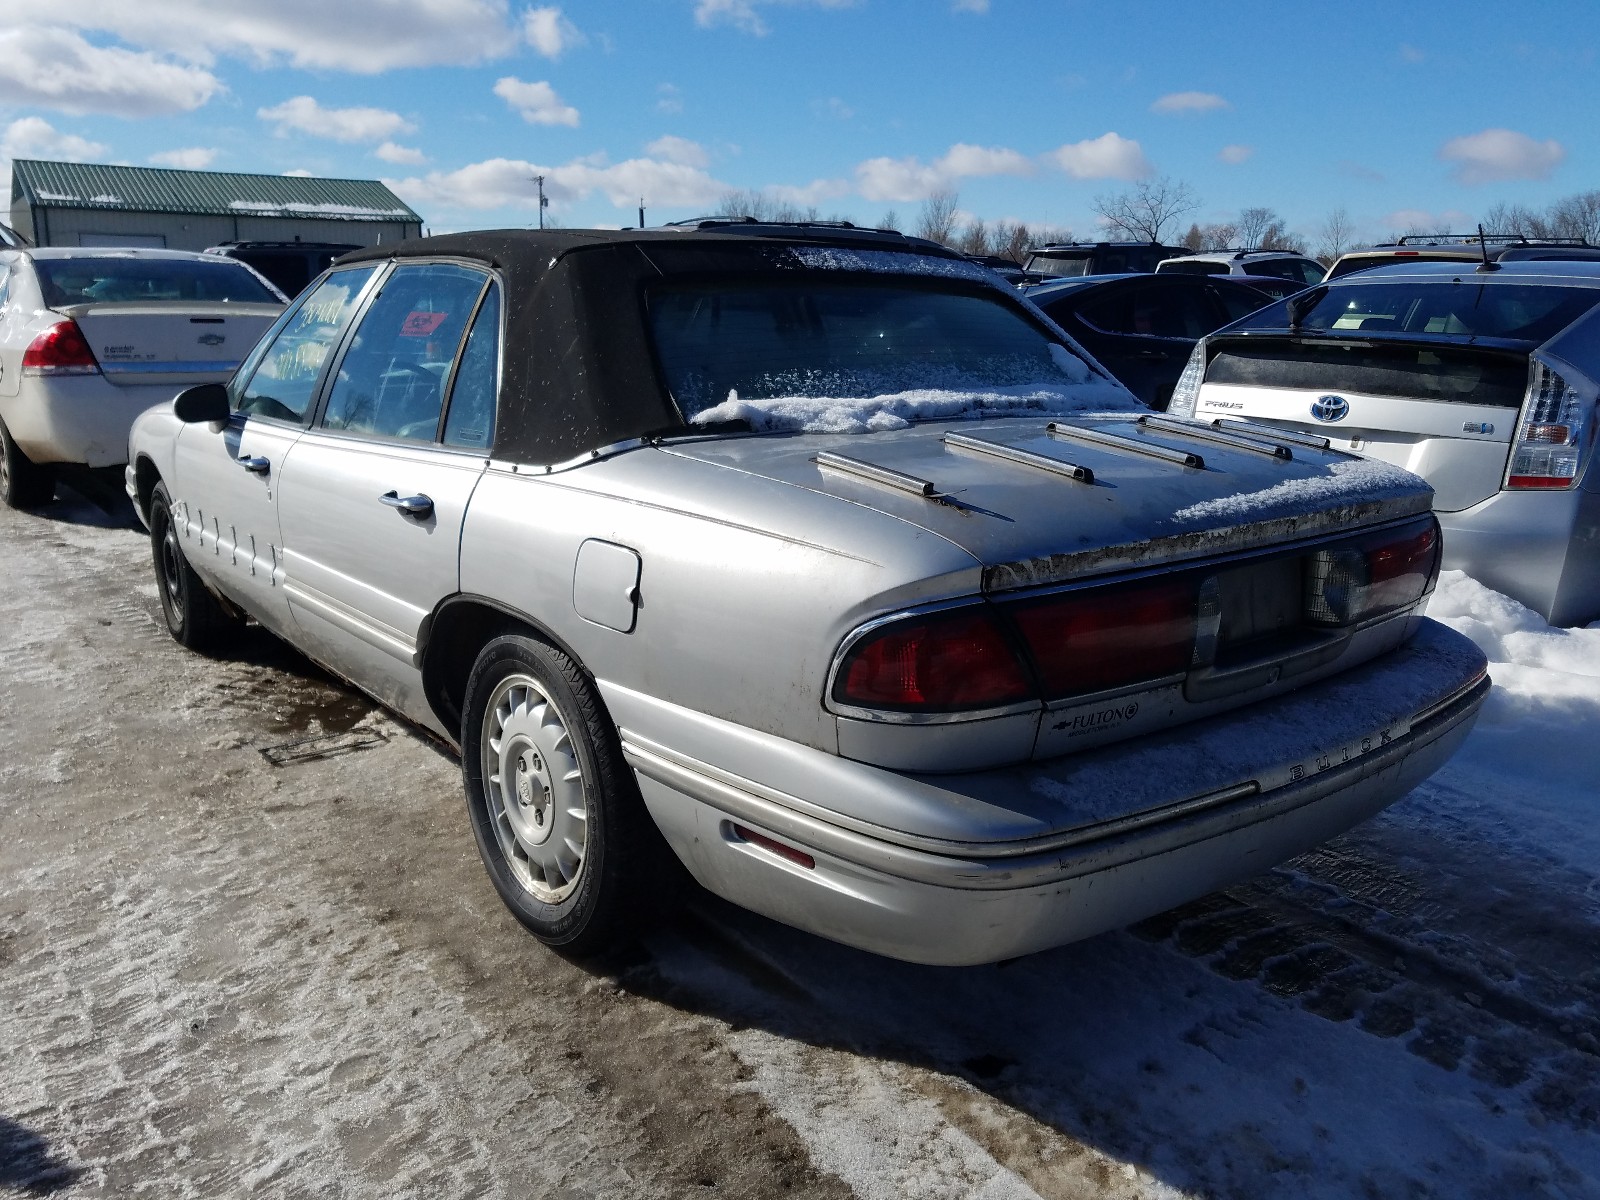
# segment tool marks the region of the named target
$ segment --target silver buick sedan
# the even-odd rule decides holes
[[[471,827],[496,890],[536,937],[576,954],[614,945],[656,908],[675,857],[707,889],[779,920],[886,956],[947,965],[1001,960],[1114,928],[1270,867],[1381,810],[1437,768],[1466,734],[1489,687],[1482,654],[1418,612],[1439,568],[1430,489],[1410,473],[1258,425],[1177,420],[1145,411],[1055,325],[986,270],[930,243],[878,231],[711,221],[693,230],[488,232],[419,240],[346,258],[292,304],[227,385],[195,388],[143,414],[132,431],[127,488],[151,531],[155,573],[170,633],[186,646],[220,649],[247,616],[460,750]]]

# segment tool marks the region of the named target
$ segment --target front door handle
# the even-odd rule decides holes
[[[270,460],[265,457],[243,454],[238,457],[239,464],[246,470],[252,473],[264,475],[270,471]]]
[[[400,511],[408,516],[423,517],[431,513],[435,504],[425,493],[402,497],[393,489],[380,497],[381,502]]]

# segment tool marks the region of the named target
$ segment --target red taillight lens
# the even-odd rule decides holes
[[[77,375],[98,373],[100,368],[88,343],[76,322],[70,319],[59,322],[35,337],[24,353],[22,364],[23,373],[29,375]]]
[[[1414,604],[1433,589],[1440,561],[1440,531],[1436,520],[1431,515],[1402,528],[1355,539],[1316,552],[1306,559],[1305,592],[1305,617],[1314,624],[1344,625]]]
[[[1030,650],[1047,700],[1084,694],[1180,673],[1189,668],[1195,642],[1198,577],[1184,577],[1060,595],[1016,604],[1009,608]]]
[[[870,633],[851,648],[835,679],[834,700],[842,704],[881,710],[916,712],[952,712],[981,710],[1033,698],[1033,688],[1021,663],[990,611],[977,607],[904,619]]]

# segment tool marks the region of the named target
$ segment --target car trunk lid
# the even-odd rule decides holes
[[[76,321],[108,381],[121,385],[177,384],[225,381],[283,309],[274,304],[163,303],[104,303],[67,306],[54,310]]]
[[[1446,513],[1466,509],[1494,495],[1504,482],[1507,455],[1527,386],[1529,344],[1508,341],[1450,344],[1411,339],[1330,338],[1287,334],[1213,338],[1208,345],[1209,363],[1194,414],[1201,418],[1239,418],[1270,423],[1328,438],[1335,448],[1376,458],[1423,476],[1435,490],[1435,508]]]

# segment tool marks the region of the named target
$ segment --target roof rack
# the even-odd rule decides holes
[[[1523,245],[1566,245],[1586,247],[1591,244],[1583,237],[1533,237],[1517,232],[1487,232],[1482,235],[1482,241]],[[1396,243],[1378,243],[1382,245],[1414,246],[1419,245],[1447,245],[1480,242],[1480,235],[1474,232],[1465,234],[1451,233],[1422,234],[1401,236]]]
[[[1129,240],[1119,241],[1081,241],[1048,243],[1042,246],[1028,248],[1027,254],[1056,250],[1094,249],[1109,247],[1144,246],[1163,247],[1163,243],[1154,240],[1146,242]],[[1169,249],[1187,249],[1182,247],[1164,247]]]
[[[933,248],[955,257],[960,257],[959,253],[939,243],[891,229],[859,226],[847,221],[824,221],[802,220],[796,221],[762,220],[741,216],[712,216],[672,222],[658,228],[680,232],[713,232],[741,234],[757,237],[792,237],[805,234],[852,241],[885,242],[925,249]]]

